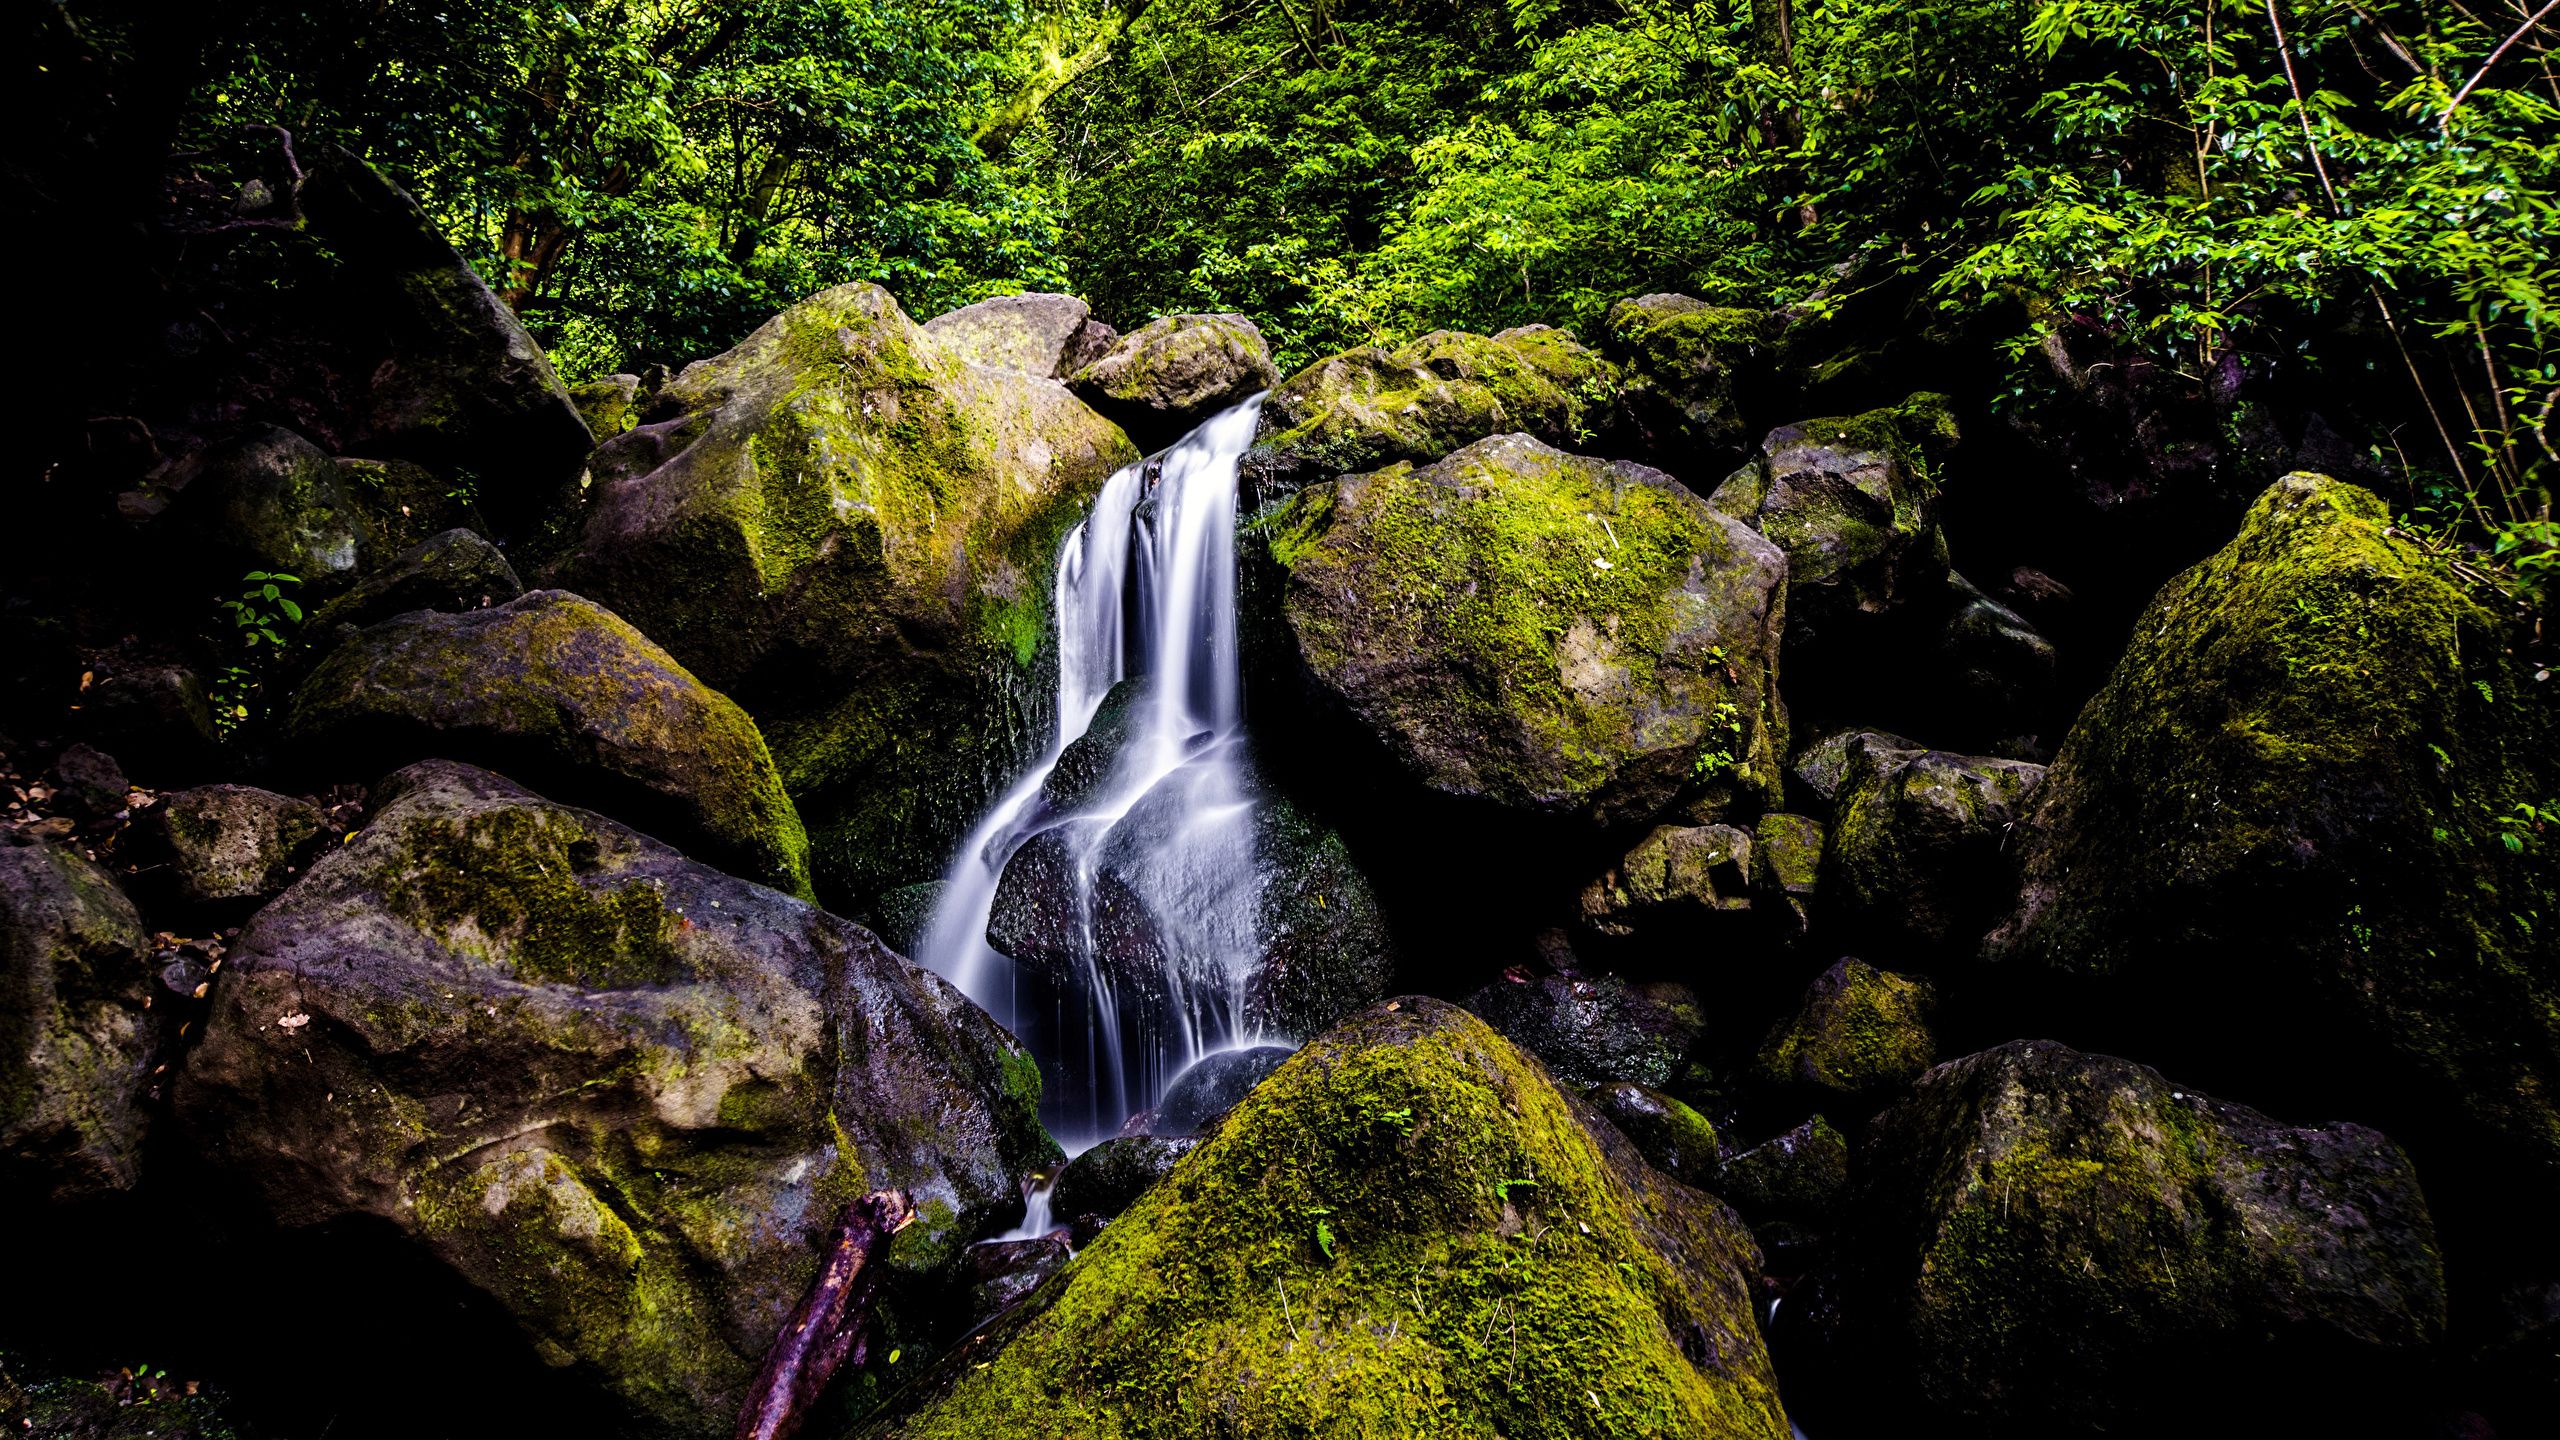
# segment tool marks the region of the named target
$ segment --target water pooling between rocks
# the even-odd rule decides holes
[[[1253,440],[1260,396],[1214,416],[1162,454],[1117,472],[1061,548],[1056,574],[1059,727],[1050,745],[965,840],[918,948],[918,957],[1014,1030],[1042,1063],[1045,1120],[1071,1149],[1114,1134],[1128,1117],[1150,1107],[1185,1066],[1221,1049],[1269,1041],[1247,991],[1265,947],[1255,812],[1265,803],[1245,761],[1236,604],[1237,464]],[[1039,943],[1011,943],[1012,958],[989,945],[988,926],[1001,897],[1036,914]],[[1061,776],[1061,761],[1101,717],[1106,725],[1076,757],[1090,773]]]

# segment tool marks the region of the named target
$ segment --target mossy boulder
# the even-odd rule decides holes
[[[1743,796],[1775,800],[1785,727],[1774,671],[1784,612],[1785,558],[1772,543],[1706,505],[1658,470],[1566,454],[1523,434],[1482,439],[1423,469],[1404,464],[1306,487],[1261,523],[1271,558],[1287,573],[1279,603],[1297,667],[1321,710],[1345,718],[1409,778],[1433,792],[1527,816],[1603,824],[1643,823],[1688,796],[1713,804]]]
[[[627,431],[636,423],[642,385],[641,376],[629,373],[617,373],[596,378],[570,388],[568,393],[597,443],[601,444]]]
[[[1607,1125],[1587,1125],[1538,1064],[1460,1010],[1410,997],[1371,1009],[1309,1045],[988,1339],[914,1394],[914,1408],[866,1432],[880,1437],[1068,1436],[1213,1433],[1245,1439],[1314,1434],[1576,1437],[1710,1436],[1781,1440],[1789,1433],[1752,1315],[1749,1282],[1757,1257],[1742,1227],[1715,1201],[1655,1174]]]
[[[1561,330],[1534,325],[1491,336],[1438,330],[1398,348],[1362,347],[1318,360],[1270,391],[1259,418],[1255,445],[1240,464],[1240,477],[1262,500],[1276,499],[1306,485],[1403,461],[1426,465],[1469,443],[1499,434],[1524,432],[1559,448],[1581,450],[1614,425],[1617,385],[1615,368]]]
[[[1788,555],[1788,657],[1837,667],[1856,666],[1895,628],[1888,622],[1932,619],[1943,613],[1950,572],[1945,538],[1940,527],[1937,462],[1956,437],[1946,396],[1917,393],[1898,406],[1851,416],[1800,421],[1768,432],[1754,456],[1715,489],[1710,504],[1766,535]]]
[[[1847,1140],[1824,1115],[1816,1114],[1785,1132],[1722,1159],[1710,1180],[1711,1187],[1766,1236],[1771,1225],[1826,1226],[1834,1220],[1848,1193],[1851,1156]]]
[[[325,835],[325,817],[307,801],[250,786],[215,785],[164,795],[153,813],[168,853],[169,872],[179,899],[190,904],[241,904],[280,894]]]
[[[1753,830],[1760,891],[1755,901],[1783,939],[1799,938],[1810,924],[1812,906],[1819,889],[1821,859],[1828,838],[1822,823],[1811,816],[1774,811],[1760,817]]]
[[[352,589],[311,613],[311,633],[324,637],[338,635],[340,626],[362,628],[414,610],[464,611],[509,602],[524,594],[523,584],[503,553],[471,530],[456,528],[431,536],[371,572]]]
[[[830,895],[861,896],[939,875],[958,839],[1048,735],[1055,550],[1104,478],[1137,455],[1124,436],[1056,383],[949,357],[875,285],[830,289],[774,317],[733,351],[687,367],[650,398],[643,423],[597,450],[584,531],[557,571],[561,582],[610,606],[756,717],[813,832],[819,874]]]
[[[1625,938],[1643,934],[1688,940],[1714,937],[1720,929],[1730,939],[1753,914],[1755,878],[1759,865],[1752,833],[1731,825],[1657,826],[1615,865],[1584,888],[1578,905],[1583,926],[1602,937]]]
[[[2519,805],[2549,806],[2560,793],[2560,695],[2517,655],[2507,617],[2444,556],[2395,525],[2379,497],[2325,477],[2297,473],[2266,490],[2229,544],[2164,587],[2134,628],[2130,649],[2069,734],[2013,841],[2025,874],[2017,908],[1987,946],[2007,988],[2042,988],[2076,1028],[2219,1085],[2380,1119],[2419,1156],[2450,1238],[2477,1242],[2511,1273],[2525,1246],[2560,1277],[2560,1246],[2547,1223],[2560,1195],[2560,839],[2524,825]]]
[[[1108,350],[1072,375],[1069,384],[1090,406],[1126,430],[1131,438],[1149,453],[1166,447],[1208,418],[1278,384],[1280,377],[1257,325],[1240,314],[1180,314],[1160,318],[1119,338]]]
[[[69,848],[45,844],[0,845],[0,1196],[67,1203],[133,1187],[140,1177],[148,1119],[143,1095],[154,1060],[158,1032],[145,1012],[151,997],[148,939],[139,915],[106,871]]]
[[[1936,1061],[1938,1051],[1928,1023],[1936,1004],[1936,990],[1928,981],[1883,971],[1854,958],[1842,958],[1811,984],[1796,1015],[1773,1032],[1756,1057],[1754,1071],[1763,1085],[1812,1093],[1833,1106],[1871,1101],[1906,1088]]]
[[[1696,478],[1718,473],[1743,451],[1748,437],[1744,398],[1753,372],[1771,366],[1776,353],[1773,319],[1762,311],[1709,305],[1690,296],[1658,292],[1612,304],[1603,322],[1607,349],[1623,368],[1625,406],[1643,453],[1665,467]]]
[[[2394,1371],[2415,1372],[2445,1330],[2445,1291],[2429,1209],[2407,1157],[2379,1132],[2347,1122],[2298,1127],[2176,1086],[2148,1067],[2043,1041],[2019,1041],[1933,1069],[1910,1099],[1883,1114],[1856,1159],[1858,1179],[1838,1253],[1777,1321],[1798,1393],[1904,1429],[1918,1421],[1987,1436],[2156,1433],[2190,1424],[2196,1396],[2214,1396],[2218,1416],[2312,1424],[2325,1409],[2356,1417]]]
[[[257,570],[294,575],[312,594],[332,593],[354,582],[374,555],[374,542],[363,515],[342,483],[340,467],[311,442],[288,430],[269,425],[200,451],[179,466],[177,498],[151,523],[150,532],[167,550],[171,561],[210,583],[235,587],[242,572]]]
[[[1113,328],[1092,318],[1087,302],[1068,294],[1026,293],[989,298],[936,316],[921,326],[948,354],[967,361],[1038,377],[1065,380],[1110,351],[1121,338]]]
[[[1657,1089],[1630,1081],[1616,1081],[1591,1088],[1585,1096],[1589,1103],[1623,1133],[1654,1168],[1675,1179],[1703,1189],[1710,1188],[1720,1144],[1713,1123],[1688,1104]]]
[[[897,1270],[940,1269],[967,1240],[1020,1216],[1018,1177],[1057,1158],[1036,1118],[1037,1068],[980,1010],[852,925],[780,892],[723,875],[603,816],[551,803],[487,772],[439,760],[391,776],[365,826],[248,924],[214,990],[212,1011],[175,1101],[194,1145],[289,1227],[358,1219],[390,1226],[510,1315],[540,1357],[593,1379],[632,1413],[622,1433],[725,1434],[764,1351],[819,1267],[819,1246],[849,1199],[883,1185],[910,1190],[921,1218],[890,1254]],[[361,1277],[305,1276],[300,1283],[361,1285]]]
[[[1972,956],[2011,895],[2010,829],[2024,814],[2045,768],[2016,760],[1860,745],[1833,796],[1834,814],[1823,865],[1825,908],[1853,932],[1920,960],[1942,961]]]
[[[1670,1085],[1681,1072],[1705,1025],[1697,993],[1672,981],[1634,981],[1609,973],[1534,976],[1509,972],[1465,998],[1464,1007],[1537,1056],[1565,1082],[1585,1087],[1630,1080],[1658,1089]]]
[[[536,591],[502,606],[460,614],[415,611],[354,635],[320,664],[295,693],[286,722],[286,736],[307,769],[371,775],[429,756],[451,757],[502,766],[561,795],[590,802],[736,872],[808,894],[807,840],[761,736],[748,716],[611,611],[566,591]]]

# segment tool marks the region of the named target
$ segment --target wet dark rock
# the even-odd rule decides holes
[[[934,912],[942,897],[946,882],[936,880],[897,888],[884,893],[874,902],[870,913],[871,927],[889,947],[904,956],[913,957],[925,937]]]
[[[50,844],[0,845],[0,1195],[70,1202],[133,1187],[140,1177],[147,1120],[142,1093],[153,1063],[158,1033],[145,1012],[150,998],[149,944],[139,916],[107,872],[69,848]]]
[[[2016,611],[1984,594],[1960,575],[1950,577],[1956,605],[1937,638],[1936,666],[1946,692],[1941,702],[1947,733],[1962,737],[1962,743],[2033,749],[2052,706],[2057,658],[2053,643]]]
[[[1172,1081],[1152,1112],[1148,1133],[1167,1138],[1204,1135],[1295,1052],[1287,1047],[1266,1045],[1215,1053],[1196,1061]]]
[[[1793,780],[1825,809],[1838,805],[1844,785],[1892,767],[1929,748],[1916,741],[1883,731],[1852,729],[1829,734],[1807,746],[1796,758],[1790,773]]]
[[[1467,997],[1463,1005],[1512,1041],[1533,1052],[1565,1083],[1585,1087],[1626,1080],[1661,1089],[1675,1080],[1705,1024],[1698,998],[1688,987],[1668,982],[1631,982],[1615,974],[1530,976],[1508,974]]]
[[[1520,434],[1479,441],[1424,469],[1402,465],[1305,488],[1260,524],[1272,559],[1286,574],[1280,605],[1296,662],[1319,710],[1343,719],[1405,777],[1441,795],[1528,817],[1610,824],[1653,820],[1687,797],[1712,806],[1750,795],[1775,800],[1785,730],[1773,680],[1786,563],[1779,549],[1654,469],[1569,455]]]
[[[180,900],[195,904],[254,901],[280,894],[323,838],[326,824],[324,814],[306,801],[247,786],[217,785],[168,794],[154,811],[157,828],[169,851],[169,869]]]
[[[1257,325],[1238,314],[1183,314],[1164,317],[1120,337],[1110,349],[1069,377],[1074,392],[1150,454],[1167,446],[1208,418],[1278,384],[1280,377]]]
[[[1956,1426],[1986,1436],[2155,1432],[2210,1394],[2226,1418],[2349,1414],[2422,1365],[2445,1329],[2445,1291],[2429,1209],[2407,1158],[2382,1134],[2347,1122],[2298,1127],[2177,1087],[2148,1067],[2044,1041],[2019,1041],[1933,1069],[1912,1098],[1882,1115],[1857,1160],[1858,1183],[1835,1256],[1778,1318],[1781,1347],[1806,1355],[1796,1383],[1846,1413]]]
[[[1824,906],[1855,931],[1898,953],[1931,958],[1970,957],[2013,893],[2009,839],[2045,769],[2022,761],[1930,751],[1911,753],[1873,748],[1848,770],[1833,798],[1835,810],[1824,863]]]
[[[1041,790],[1042,802],[1057,814],[1070,814],[1093,800],[1111,774],[1153,694],[1142,676],[1120,681],[1107,692],[1081,735],[1064,747]]]
[[[1180,1159],[1200,1143],[1196,1136],[1164,1136],[1148,1134],[1117,1137],[1102,1141],[1068,1162],[1057,1178],[1051,1197],[1052,1214],[1077,1221],[1090,1217],[1106,1220],[1116,1217],[1173,1170]]]
[[[725,1433],[767,1344],[816,1271],[819,1245],[849,1198],[886,1185],[909,1190],[920,1216],[889,1256],[896,1273],[918,1280],[958,1260],[968,1240],[1020,1215],[1019,1177],[1058,1158],[1036,1118],[1036,1067],[993,1022],[946,984],[892,954],[865,930],[776,891],[715,872],[603,816],[551,803],[483,770],[432,761],[393,775],[363,829],[252,919],[233,951],[174,1103],[195,1146],[288,1227],[351,1221],[389,1226],[510,1316],[541,1355],[600,1383],[653,1424],[676,1433]]]
[[[1114,329],[1092,318],[1087,303],[1073,295],[1026,293],[989,298],[926,320],[921,328],[947,353],[968,361],[1037,377],[1065,380],[1108,353],[1120,338]]]
[[[1852,1108],[1906,1088],[1937,1060],[1936,1043],[1927,1023],[1936,1003],[1935,988],[1927,981],[1883,971],[1854,958],[1843,958],[1812,982],[1796,1015],[1773,1032],[1758,1054],[1754,1069],[1762,1084],[1819,1095],[1828,1106]]]
[[[963,1268],[964,1278],[971,1287],[969,1311],[974,1320],[984,1320],[1012,1307],[1067,1264],[1072,1254],[1067,1236],[1054,1234],[1035,1238],[981,1242],[968,1248]]]
[[[127,810],[130,784],[114,757],[89,745],[76,743],[65,748],[56,759],[50,773],[55,789],[54,802],[61,810],[83,820],[101,820]]]
[[[1593,1087],[1584,1097],[1628,1138],[1656,1170],[1691,1185],[1711,1189],[1718,1151],[1718,1138],[1712,1122],[1681,1100],[1655,1089],[1630,1081],[1617,1081]]]
[[[1708,1187],[1756,1225],[1774,1221],[1824,1227],[1835,1219],[1848,1191],[1851,1157],[1846,1139],[1819,1113],[1782,1134],[1730,1156],[1718,1166]]]
[[[319,665],[295,693],[284,728],[298,765],[315,773],[373,775],[420,758],[446,755],[502,765],[570,797],[592,801],[713,861],[804,894],[808,891],[807,840],[759,733],[750,718],[617,616],[580,596],[539,590],[502,606],[460,614],[412,612],[356,634]]]
[[[470,530],[456,528],[431,536],[377,569],[343,595],[312,612],[312,633],[332,636],[340,626],[363,628],[414,610],[466,611],[513,601],[524,593],[523,585],[503,553]]]

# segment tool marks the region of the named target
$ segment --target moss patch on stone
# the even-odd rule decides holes
[[[1042,1308],[990,1362],[962,1373],[946,1397],[892,1432],[908,1436],[1362,1435],[1783,1437],[1787,1432],[1734,1265],[1749,1248],[1711,1202],[1677,1216],[1621,1179],[1539,1067],[1477,1022],[1436,1002],[1405,999],[1355,1017],[1289,1062],[1032,1302]],[[1669,1230],[1723,1266],[1675,1264]]]

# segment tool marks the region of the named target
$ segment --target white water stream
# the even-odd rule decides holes
[[[1128,1116],[1153,1106],[1172,1077],[1204,1055],[1261,1038],[1242,1032],[1243,991],[1257,953],[1251,786],[1243,765],[1242,704],[1236,617],[1237,464],[1253,438],[1260,397],[1213,417],[1167,451],[1110,477],[1086,520],[1064,540],[1057,567],[1058,728],[1046,750],[978,824],[956,858],[916,956],[1014,1031],[1043,1065],[1045,1121],[1071,1151],[1115,1133]],[[1065,985],[1030,974],[987,944],[987,929],[1006,864],[1030,840],[1055,828],[1072,854],[1082,983]],[[1042,792],[1065,749],[1085,733],[1114,685],[1135,675],[1148,682],[1106,778],[1070,810],[1052,805]],[[1107,964],[1093,924],[1103,884],[1143,906],[1163,971],[1141,988]]]

